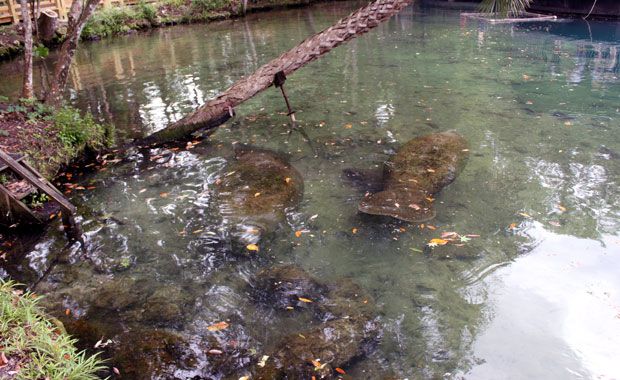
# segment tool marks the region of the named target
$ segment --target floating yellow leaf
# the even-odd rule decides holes
[[[162,193],[161,192],[160,197],[167,197],[169,193]]]
[[[311,303],[314,301],[304,298],[298,297],[298,300],[306,303]]]
[[[244,376],[240,378],[238,379],[240,380],[249,380],[249,376]]]
[[[338,368],[335,368],[335,371],[342,374],[346,374],[346,372],[340,368],[336,367]]]
[[[302,231],[296,231],[295,233],[296,237],[299,237],[302,233]]]
[[[444,245],[448,243],[450,241],[443,239],[435,238],[430,240],[430,243],[434,243],[438,245]]]
[[[347,127],[347,129],[352,127],[352,125],[351,124],[347,124],[345,127],[346,129]]]
[[[286,179],[285,177],[285,180],[287,184],[290,183],[291,179],[292,178],[287,177]]]
[[[437,230],[435,229],[437,228],[431,225],[427,225],[426,228],[433,230]]]
[[[291,310],[295,309],[293,308],[295,307],[287,306],[286,309]]]
[[[226,328],[230,325],[228,323],[224,322],[220,322],[213,325],[207,327],[207,330],[212,331],[218,331]]]
[[[311,360],[312,364],[316,367],[321,368],[322,366],[323,365],[319,362],[315,360]]]
[[[434,173],[436,171],[434,169],[430,169],[430,168],[426,170],[430,173]]]
[[[254,194],[254,198],[255,197],[261,196],[259,195],[262,193],[258,192]]]
[[[199,229],[194,231],[191,233],[196,234],[204,231],[201,229]]]
[[[246,250],[247,249],[251,251],[258,251],[259,249],[260,248],[256,245],[254,244],[250,244],[246,246]]]
[[[568,126],[572,125],[571,122],[567,121],[563,123],[565,124],[564,125]]]
[[[557,206],[561,211],[566,212],[567,210],[564,206],[560,205]]]
[[[516,225],[516,223],[511,223],[509,227],[511,229],[515,227]]]

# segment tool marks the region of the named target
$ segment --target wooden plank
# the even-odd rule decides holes
[[[35,175],[35,176],[40,177],[40,180],[44,183],[54,192],[55,196],[59,198],[64,199],[73,207],[75,208],[67,199],[53,184],[43,177],[26,161],[25,160],[22,164],[25,168]],[[71,211],[71,213],[75,213],[75,209]]]
[[[25,155],[21,154],[9,154],[17,163],[18,161],[18,163],[23,161],[25,157]],[[0,173],[9,167],[5,164],[1,162],[0,163]]]
[[[59,18],[63,20],[65,20],[67,16],[66,17],[66,12],[65,5],[63,0],[55,0],[56,7],[58,11]]]
[[[14,224],[18,219],[28,223],[32,223],[41,224],[42,222],[31,210],[13,196],[14,195],[0,184],[0,210],[1,214],[0,219],[4,221],[7,224]]]
[[[59,204],[63,210],[72,214],[78,209],[73,205],[57,190],[52,185],[51,187],[46,183],[41,180],[48,182],[41,176],[32,172],[13,160],[10,156],[0,149],[0,160],[4,161],[13,171],[39,189],[44,192],[53,200]]]
[[[15,24],[19,23],[19,19],[16,12],[16,7],[14,1],[17,1],[15,0],[6,0],[12,20],[13,24]]]

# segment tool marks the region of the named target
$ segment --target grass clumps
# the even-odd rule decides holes
[[[15,284],[0,279],[0,378],[8,380],[27,380],[38,379],[61,380],[82,380],[99,379],[95,372],[104,369],[102,360],[96,356],[86,357],[85,352],[78,352],[74,346],[76,340],[69,337],[60,323],[46,315],[38,305],[39,297],[29,292],[23,293],[15,288]]]

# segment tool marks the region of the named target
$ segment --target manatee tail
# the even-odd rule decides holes
[[[410,222],[420,222],[429,220],[435,217],[435,210],[424,191],[417,189],[400,188],[398,189],[388,189],[374,194],[368,198],[361,201],[358,207],[361,212],[369,214],[391,216],[398,219]]]

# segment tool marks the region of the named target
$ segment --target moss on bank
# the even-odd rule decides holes
[[[75,346],[76,340],[69,337],[59,321],[45,314],[43,310],[37,306],[40,297],[28,292],[24,293],[16,288],[14,284],[0,279],[0,378],[10,380],[42,379],[57,380],[79,380],[100,379],[95,373],[103,368],[103,362],[96,356],[86,357],[85,352],[77,352]]]

